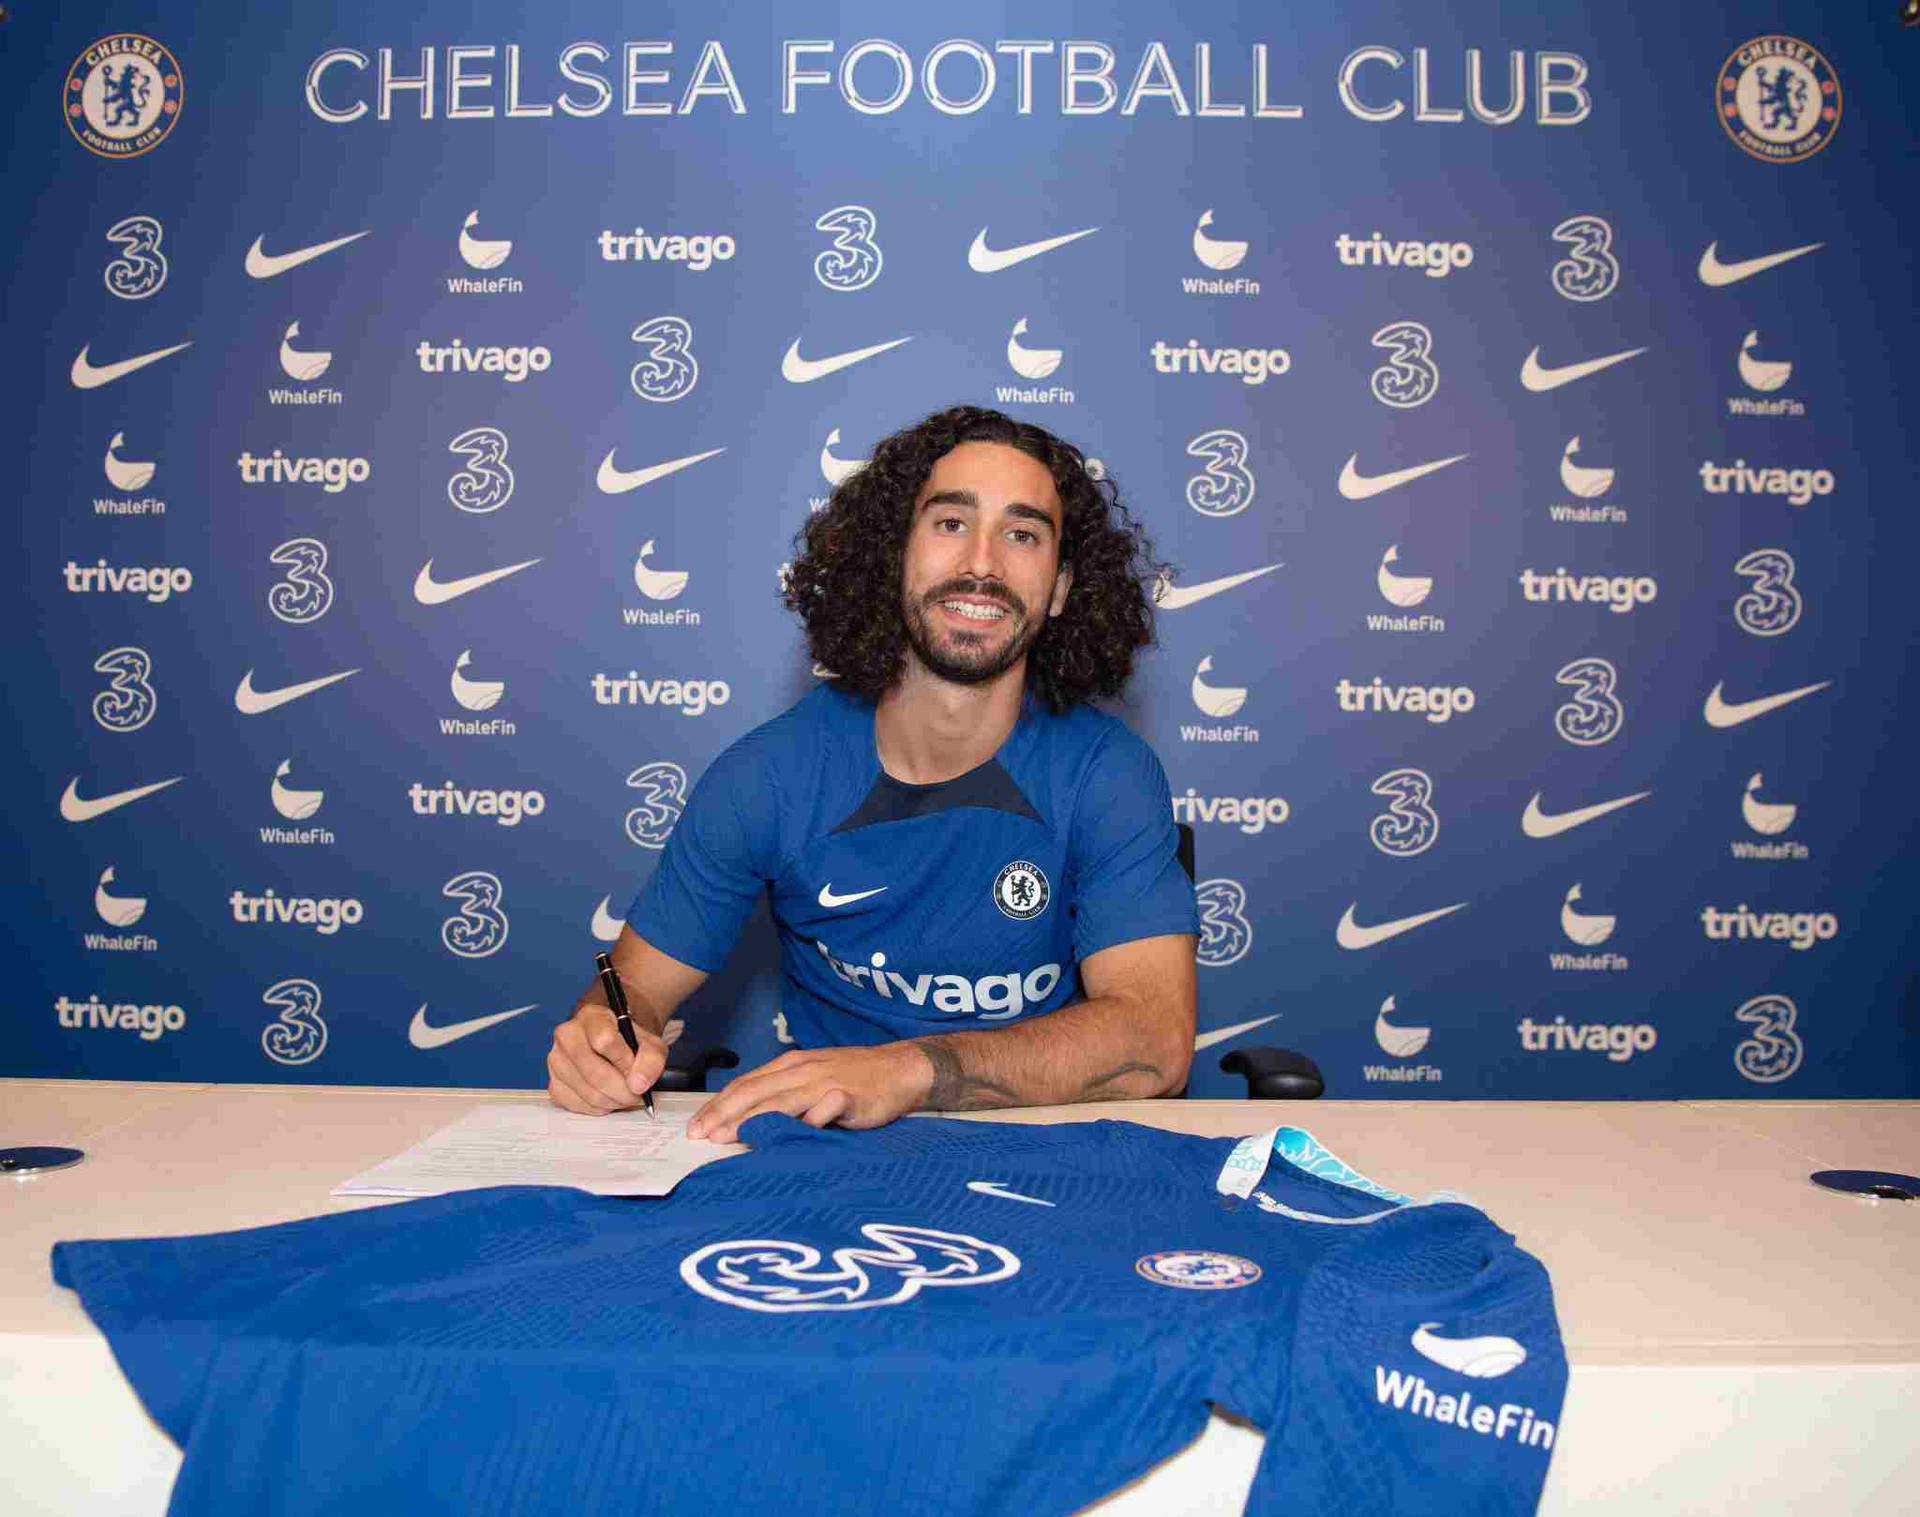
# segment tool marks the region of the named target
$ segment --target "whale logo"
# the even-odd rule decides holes
[[[603,896],[601,902],[597,904],[592,917],[591,930],[595,938],[601,941],[611,943],[618,939],[623,923],[623,919],[612,914],[610,908],[610,896]]]
[[[288,758],[277,767],[271,786],[271,797],[274,808],[284,818],[295,821],[307,819],[319,810],[325,793],[319,790],[296,790],[283,785],[281,780],[290,773],[291,762]]]
[[[1462,1339],[1447,1339],[1435,1335],[1432,1330],[1442,1325],[1434,1322],[1420,1324],[1410,1341],[1414,1349],[1429,1360],[1472,1378],[1493,1378],[1505,1375],[1526,1361],[1527,1355],[1523,1346],[1511,1337],[1493,1335]]]
[[[830,486],[837,486],[866,464],[866,459],[843,459],[835,457],[830,449],[842,439],[839,429],[835,428],[830,432],[820,453],[819,464],[823,476]]]
[[[141,919],[148,905],[148,898],[116,897],[109,893],[106,887],[115,877],[115,869],[110,866],[103,871],[97,884],[94,899],[96,910],[104,922],[115,927],[131,927]]]
[[[1029,349],[1019,343],[1018,338],[1029,329],[1027,321],[1023,316],[1014,325],[1006,349],[1009,365],[1022,377],[1035,380],[1047,377],[1057,370],[1063,355],[1061,350]]]
[[[1752,355],[1758,341],[1758,331],[1749,331],[1743,341],[1737,362],[1741,379],[1752,389],[1763,392],[1771,392],[1783,387],[1792,372],[1791,361],[1764,361]]]
[[[1586,468],[1572,462],[1573,456],[1580,450],[1580,438],[1576,435],[1569,440],[1563,452],[1560,469],[1561,482],[1570,493],[1583,498],[1597,497],[1611,487],[1616,473],[1612,468]]]
[[[634,579],[637,587],[650,599],[662,601],[674,599],[685,589],[689,576],[686,571],[663,571],[647,566],[646,559],[655,549],[654,540],[648,540],[640,550],[634,566]]]
[[[1247,253],[1248,245],[1247,241],[1229,241],[1217,240],[1207,236],[1203,230],[1213,224],[1213,212],[1209,208],[1200,218],[1193,233],[1192,245],[1195,256],[1206,267],[1219,271],[1231,270],[1239,265]]]
[[[1202,675],[1212,670],[1214,661],[1209,655],[1201,660],[1191,681],[1191,693],[1196,706],[1207,715],[1219,718],[1230,716],[1239,711],[1244,704],[1247,693],[1245,688],[1218,687],[1210,686],[1203,681]]]
[[[1423,602],[1431,592],[1433,580],[1428,576],[1403,576],[1392,573],[1386,566],[1397,561],[1398,553],[1397,545],[1392,545],[1386,552],[1377,571],[1377,584],[1381,594],[1390,604],[1404,608],[1415,606]]]
[[[106,477],[114,488],[123,492],[131,492],[142,488],[154,477],[155,465],[151,462],[124,461],[116,456],[115,450],[124,444],[124,434],[116,431],[109,445],[104,461]]]
[[[462,259],[475,270],[491,270],[502,264],[511,252],[512,244],[510,240],[492,241],[473,238],[468,232],[478,220],[478,213],[476,209],[466,218],[459,236],[459,249]]]
[[[1789,803],[1766,803],[1759,800],[1756,793],[1763,781],[1762,773],[1756,772],[1748,782],[1742,797],[1742,816],[1753,830],[1764,835],[1776,835],[1791,826],[1797,813],[1797,805]]]
[[[280,349],[280,363],[285,373],[294,380],[304,382],[318,380],[327,370],[333,358],[332,352],[308,352],[295,349],[290,340],[301,332],[297,320],[287,327]]]
[[[1395,998],[1390,996],[1382,1003],[1374,1025],[1374,1034],[1377,1044],[1387,1053],[1395,1057],[1408,1058],[1420,1053],[1429,1043],[1431,1027],[1396,1026],[1387,1022],[1387,1016],[1395,1007]]]
[[[1612,935],[1617,919],[1611,915],[1584,915],[1575,911],[1572,903],[1582,898],[1582,887],[1577,883],[1569,889],[1564,899],[1561,915],[1561,925],[1567,937],[1575,943],[1584,946],[1596,946],[1605,942]]]
[[[471,681],[459,672],[471,662],[470,648],[458,656],[450,681],[450,687],[455,698],[466,709],[477,712],[489,709],[499,701],[504,691],[504,681]]]

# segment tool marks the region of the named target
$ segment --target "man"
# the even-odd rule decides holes
[[[720,754],[700,781],[612,951],[640,1042],[629,1052],[596,981],[555,1034],[548,1058],[550,1099],[573,1112],[634,1108],[664,1068],[666,1018],[725,958],[763,888],[782,938],[784,1014],[801,1048],[733,1081],[690,1120],[689,1135],[730,1142],[747,1116],[777,1110],[817,1126],[876,1127],[914,1109],[958,1110],[1160,1096],[1184,1087],[1194,1036],[1196,911],[1191,884],[1178,863],[1167,779],[1147,744],[1087,701],[1119,694],[1151,632],[1145,535],[1071,444],[992,410],[957,406],[884,440],[808,525],[784,595],[806,625],[812,653],[836,678]]]

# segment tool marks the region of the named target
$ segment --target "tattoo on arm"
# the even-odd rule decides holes
[[[1102,1088],[1130,1074],[1143,1073],[1152,1077],[1156,1091],[1165,1086],[1167,1078],[1157,1066],[1139,1062],[1130,1062],[1119,1065],[1112,1070],[1088,1080],[1082,1090],[1083,1099],[1099,1094],[1114,1099],[1128,1099],[1127,1092],[1109,1090],[1104,1092]]]
[[[913,1040],[933,1065],[934,1079],[925,1103],[926,1109],[950,1111],[988,1109],[1021,1104],[1018,1095],[1011,1088],[968,1071],[959,1053],[941,1036]]]

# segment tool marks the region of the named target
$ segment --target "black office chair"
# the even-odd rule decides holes
[[[1321,1072],[1312,1059],[1295,1051],[1278,1047],[1259,1046],[1234,1050],[1219,1060],[1222,1071],[1241,1075],[1248,1081],[1248,1098],[1302,1100],[1320,1097],[1326,1086]],[[677,1039],[669,1045],[668,1062],[655,1088],[662,1091],[705,1091],[708,1072],[712,1069],[733,1069],[740,1063],[736,1053],[724,1047],[690,1046]],[[1190,881],[1195,880],[1195,836],[1190,824],[1179,823],[1178,858]],[[1184,1086],[1177,1095],[1187,1094]]]

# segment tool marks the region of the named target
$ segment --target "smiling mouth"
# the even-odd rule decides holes
[[[960,600],[944,600],[939,602],[942,608],[969,621],[987,623],[1004,619],[1012,614],[1009,609],[1002,605]]]

